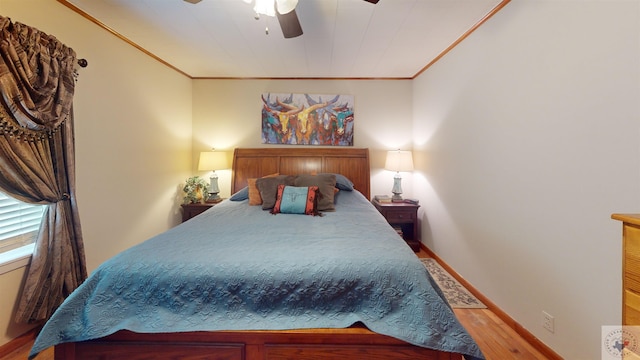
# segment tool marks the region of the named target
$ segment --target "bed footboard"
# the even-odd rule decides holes
[[[347,329],[322,329],[275,331],[236,331],[144,334],[122,331],[102,339],[73,343],[65,343],[55,347],[55,360],[94,360],[126,359],[131,360],[154,359],[179,359],[186,360],[205,359],[228,360],[255,360],[316,359],[321,360],[368,359],[372,360],[461,359],[460,355],[417,347],[387,336],[374,333],[361,326]]]

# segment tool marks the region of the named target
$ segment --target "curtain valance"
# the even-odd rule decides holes
[[[75,85],[74,71],[76,56],[74,50],[66,46],[52,36],[18,22],[13,22],[8,18],[0,17],[0,86],[3,90],[0,99],[7,110],[12,114],[11,118],[1,118],[0,123],[0,131],[29,140],[33,140],[47,135],[59,128],[60,124],[68,119],[70,115]]]

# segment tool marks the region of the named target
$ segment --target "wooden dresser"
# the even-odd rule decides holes
[[[640,325],[640,214],[612,214],[612,219],[618,220],[623,222],[623,259],[622,263],[623,279],[623,291],[622,298],[623,302],[622,309],[622,325]]]

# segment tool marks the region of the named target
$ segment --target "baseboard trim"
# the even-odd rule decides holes
[[[549,359],[558,360],[563,360],[563,358],[536,337],[517,322],[490,300],[476,289],[430,249],[421,242],[420,247],[433,258],[448,272],[475,296],[482,302],[499,318],[504,322],[533,347]]]
[[[0,347],[0,358],[4,358],[4,357],[9,355],[18,349],[22,347],[27,344],[34,342],[41,327],[38,326],[17,337],[5,344]]]

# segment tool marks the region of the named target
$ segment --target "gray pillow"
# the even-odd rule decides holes
[[[275,205],[277,194],[278,185],[282,184],[287,185],[294,185],[294,177],[286,175],[281,175],[273,177],[266,177],[260,178],[256,180],[256,186],[259,190],[262,201],[262,209],[267,210],[272,209]]]
[[[319,197],[317,201],[317,209],[320,211],[335,211],[334,199],[336,182],[336,176],[333,174],[327,174],[309,175],[298,175],[295,179],[293,185],[302,187],[305,186],[318,186],[319,190]]]

